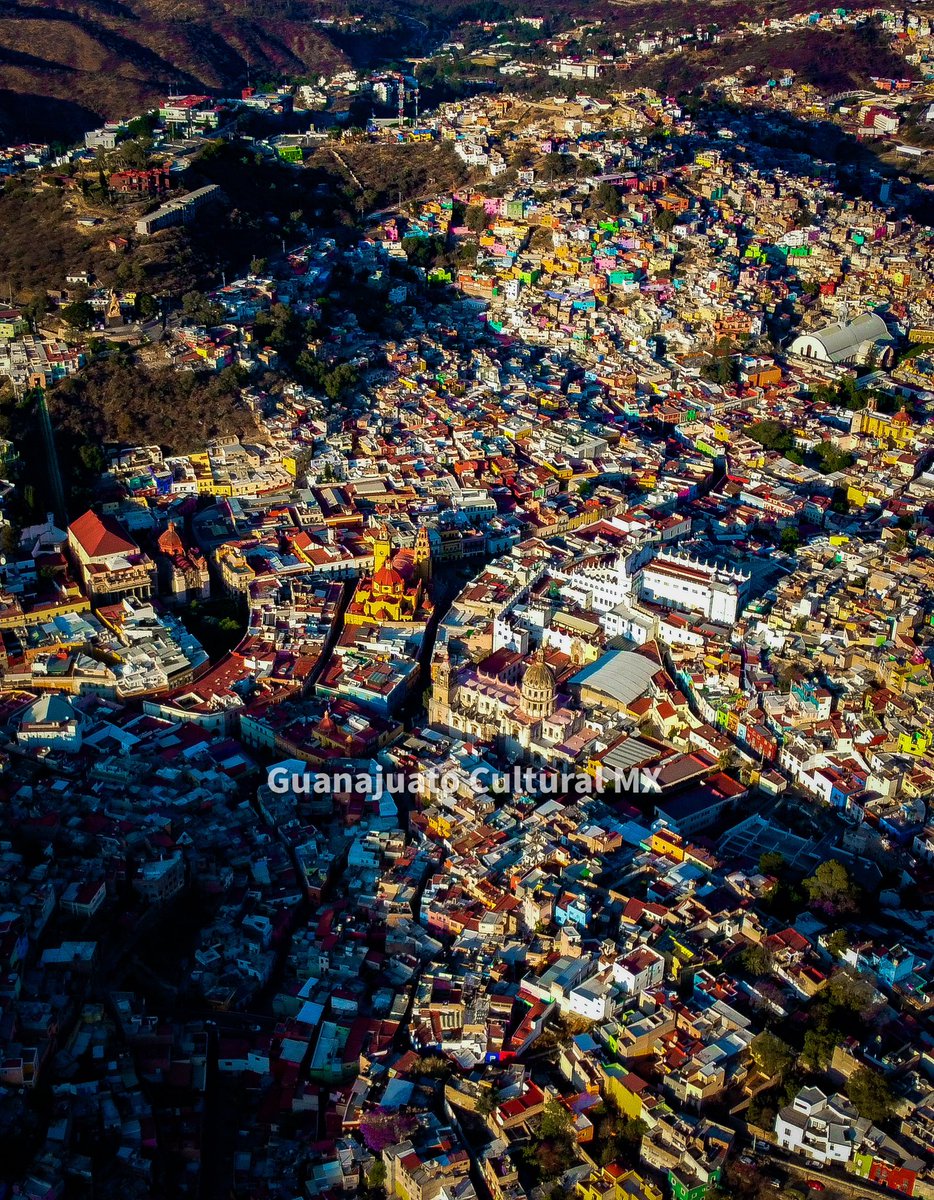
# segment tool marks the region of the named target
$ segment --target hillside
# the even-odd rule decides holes
[[[66,272],[86,270],[104,284],[177,297],[192,288],[213,288],[224,271],[233,276],[246,270],[252,256],[276,254],[284,237],[293,244],[300,241],[305,227],[347,230],[358,216],[388,203],[403,202],[463,183],[468,173],[449,145],[369,146],[319,147],[301,171],[272,162],[259,162],[242,147],[217,142],[206,145],[186,179],[187,189],[212,183],[221,186],[230,201],[225,220],[166,229],[153,238],[135,238],[132,225],[147,203],[100,195],[96,171],[58,186],[57,179],[12,179],[0,191],[0,295],[23,302],[64,286]],[[127,251],[116,251],[110,244],[116,235],[130,239]],[[89,216],[98,223],[91,227],[78,223]]]
[[[801,30],[757,39],[726,39],[718,46],[697,50],[686,50],[656,58],[620,76],[622,86],[651,86],[661,91],[676,93],[693,89],[714,78],[745,71],[748,83],[761,83],[787,69],[795,72],[799,79],[829,95],[869,86],[872,77],[916,77],[916,70],[891,48],[885,35],[875,27],[867,25],[859,29],[847,29],[830,32]]]
[[[56,139],[76,136],[99,121],[140,111],[172,87],[184,90],[228,90],[244,86],[250,69],[254,78],[317,73],[345,62],[345,54],[311,21],[321,10],[306,0],[260,0],[253,5],[237,0],[218,5],[203,0],[15,0],[0,4],[0,143],[22,137]]]
[[[319,74],[351,61],[358,66],[422,50],[453,32],[465,21],[508,19],[528,9],[523,0],[359,0],[355,5],[330,5],[321,0],[228,0],[216,5],[206,0],[0,0],[0,144],[21,139],[71,140],[102,120],[139,112],[172,89],[232,93],[247,82]],[[695,0],[651,0],[643,6],[631,0],[553,0],[548,7],[549,26],[558,29],[585,11],[590,20],[600,20],[607,32],[692,27],[700,14]],[[805,10],[808,0],[715,0],[703,8],[704,17],[730,30],[741,20],[758,21]],[[646,66],[691,84],[707,78],[722,55],[718,46],[707,62],[681,61],[682,56]],[[836,84],[846,75],[863,75],[861,47],[853,63],[840,63],[836,47],[828,45]],[[348,13],[351,9],[363,17],[356,26],[318,26],[315,18]],[[459,30],[459,36],[480,36],[477,26]],[[850,8],[866,7],[872,0],[851,0]],[[822,74],[815,59],[814,74]]]

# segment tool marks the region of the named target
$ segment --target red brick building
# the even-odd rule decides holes
[[[153,195],[163,195],[171,189],[170,173],[167,166],[143,169],[131,169],[115,172],[110,176],[109,183],[110,190],[123,194]]]

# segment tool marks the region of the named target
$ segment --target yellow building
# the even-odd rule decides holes
[[[677,834],[663,828],[652,833],[649,840],[649,849],[653,852],[661,855],[679,863],[684,861],[684,843],[682,838]]]
[[[645,1114],[644,1099],[648,1098],[655,1099],[654,1095],[645,1080],[631,1072],[624,1066],[614,1063],[606,1063],[599,1066],[601,1078],[601,1090],[606,1097],[611,1100],[624,1116],[631,1120],[643,1119]]]
[[[215,553],[215,561],[221,575],[223,584],[227,592],[231,594],[246,594],[256,574],[240,548],[234,545],[222,544]]]
[[[911,732],[906,732],[899,735],[898,742],[898,749],[900,753],[908,754],[918,757],[922,757],[928,753],[934,739],[930,730],[918,730]]]
[[[906,412],[900,411],[890,416],[876,412],[875,399],[871,397],[866,408],[853,414],[851,425],[851,433],[874,437],[903,448],[911,443],[915,436],[915,431],[911,419]]]
[[[662,1200],[662,1192],[655,1186],[634,1170],[628,1170],[617,1163],[612,1163],[600,1168],[596,1168],[586,1180],[577,1184],[576,1195],[582,1200]]]
[[[345,622],[350,625],[361,625],[373,622],[413,622],[427,619],[431,606],[424,588],[430,577],[431,546],[427,529],[422,526],[417,534],[414,551],[393,556],[391,540],[383,530],[373,544],[373,571],[369,577],[361,577],[345,616]]]

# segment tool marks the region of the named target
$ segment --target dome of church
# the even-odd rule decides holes
[[[528,692],[553,691],[555,684],[554,674],[543,658],[537,657],[525,671],[522,682],[522,693]]]
[[[172,556],[178,556],[184,554],[184,547],[181,539],[174,525],[170,524],[168,528],[161,534],[158,540],[158,544],[161,551],[166,554]]]
[[[543,650],[539,649],[533,661],[524,673],[520,689],[522,709],[530,716],[537,718],[544,718],[550,716],[554,710],[555,696],[555,675],[545,661]]]
[[[404,577],[391,565],[385,564],[373,575],[373,583],[377,588],[390,591],[401,590],[405,585]]]
[[[337,733],[339,729],[329,710],[326,710],[318,724],[318,732],[326,736],[331,736]]]

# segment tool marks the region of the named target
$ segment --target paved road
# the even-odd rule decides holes
[[[756,1152],[760,1171],[768,1173],[770,1166],[794,1176],[796,1182],[800,1180],[815,1179],[825,1184],[827,1191],[821,1195],[836,1193],[846,1196],[848,1200],[858,1200],[880,1196],[892,1197],[896,1193],[881,1185],[854,1176],[837,1167],[822,1167],[817,1164],[810,1164],[796,1156],[774,1145],[770,1145],[769,1150]],[[752,1141],[751,1135],[747,1135],[748,1139]]]

